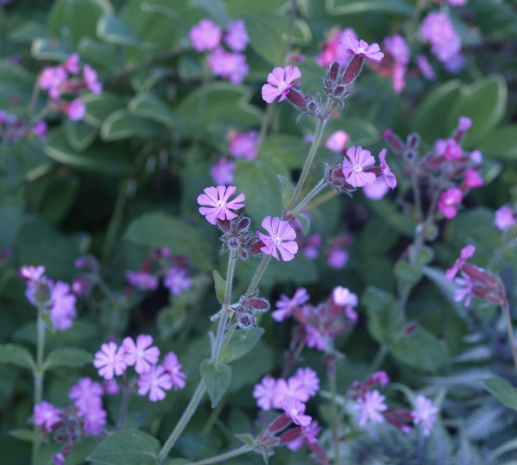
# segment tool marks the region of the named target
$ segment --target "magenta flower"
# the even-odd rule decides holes
[[[245,22],[242,20],[238,20],[228,23],[224,40],[230,49],[236,52],[241,52],[245,50],[249,41],[249,38],[245,28]]]
[[[358,302],[357,295],[353,293],[347,288],[340,286],[338,286],[333,289],[332,296],[335,304],[342,306],[349,305],[353,307],[357,306]]]
[[[307,426],[311,424],[312,418],[309,416],[304,414],[306,406],[298,400],[291,397],[285,397],[282,404],[282,408],[287,416],[296,424],[300,426]]]
[[[114,379],[110,379],[112,380],[104,380],[102,384],[102,389],[103,387],[104,394],[112,395],[116,395],[120,392],[120,388],[116,380]]]
[[[482,162],[483,158],[483,157],[482,153],[478,150],[474,150],[469,154],[469,158],[473,163],[477,163],[478,164]]]
[[[431,44],[431,50],[441,62],[446,63],[458,56],[461,50],[461,37],[454,29],[450,20],[446,14],[441,12],[431,12],[423,19],[420,29],[421,35],[423,39]]]
[[[163,366],[159,365],[152,367],[150,371],[141,374],[137,383],[138,387],[138,395],[144,396],[149,392],[149,399],[153,402],[165,399],[165,394],[164,390],[170,390],[173,386],[171,376],[165,370]]]
[[[71,291],[70,286],[66,283],[59,281],[50,285],[51,291],[51,301],[50,317],[56,329],[61,330],[65,330],[71,327],[75,318],[76,318],[77,314],[75,306],[76,302],[76,296]]]
[[[125,352],[123,347],[118,347],[117,344],[113,342],[101,344],[101,350],[95,353],[95,357],[93,363],[94,366],[99,369],[98,372],[99,376],[109,380],[115,376],[119,376],[123,374],[127,367],[125,360]]]
[[[78,74],[80,70],[79,61],[79,56],[77,53],[73,53],[75,54],[70,55],[62,66],[70,73],[73,74]]]
[[[99,82],[97,73],[89,65],[85,65],[83,69],[83,76],[87,87],[92,93],[96,94],[100,94],[102,91],[102,83]]]
[[[131,337],[126,337],[123,341],[122,346],[125,352],[125,356],[124,361],[127,366],[135,366],[135,371],[139,374],[145,373],[151,369],[151,367],[157,363],[160,353],[159,349],[155,346],[151,346],[153,342],[153,338],[149,335],[139,334],[136,339],[136,343]]]
[[[290,299],[286,296],[281,293],[280,298],[275,304],[277,309],[272,313],[272,317],[275,321],[280,322],[286,318],[292,316],[292,311],[294,307],[301,306],[309,300],[309,296],[305,288],[300,288],[296,290],[296,291],[292,299]]]
[[[347,35],[343,40],[342,44],[345,49],[351,51],[355,55],[365,58],[375,63],[380,63],[385,54],[380,51],[380,46],[376,43],[370,45],[363,40],[358,40],[351,36],[352,35]]]
[[[193,48],[198,51],[212,50],[219,46],[222,36],[222,29],[209,19],[204,19],[190,29],[189,35]]]
[[[173,352],[169,352],[164,358],[162,365],[165,371],[169,373],[172,383],[173,387],[175,390],[184,388],[186,383],[185,384],[186,374],[182,370],[182,366],[179,362],[177,356]]]
[[[318,441],[316,437],[321,431],[317,421],[313,420],[308,426],[302,427],[302,432],[303,432],[302,436],[295,440],[287,444],[287,448],[292,451],[295,451],[301,448],[305,440],[311,444],[316,444]]]
[[[244,194],[239,194],[235,199],[228,201],[229,197],[233,195],[236,190],[236,186],[218,186],[217,188],[213,187],[204,188],[204,194],[199,195],[197,199],[198,204],[201,205],[208,206],[199,208],[199,212],[206,217],[207,221],[208,221],[215,226],[217,219],[226,220],[224,219],[230,220],[237,217],[238,215],[230,211],[242,208],[245,204],[238,203],[246,199]]]
[[[374,373],[370,376],[369,381],[370,381],[374,384],[379,383],[381,387],[385,387],[389,382],[390,381],[389,377],[386,372],[381,370]]]
[[[256,159],[259,142],[259,138],[258,131],[251,131],[248,133],[240,133],[234,130],[230,132],[229,141],[229,151],[231,155],[237,158],[241,157],[250,160]]]
[[[356,404],[353,406],[353,410],[360,411],[358,422],[361,427],[363,427],[370,421],[375,424],[384,422],[384,418],[380,412],[387,410],[388,406],[384,403],[385,399],[385,396],[380,394],[376,389],[372,391],[367,391],[363,397],[358,399]]]
[[[229,159],[223,156],[217,163],[212,166],[210,170],[210,174],[215,183],[219,185],[229,185],[233,184],[234,180],[235,161]]]
[[[176,295],[181,295],[182,291],[186,290],[190,288],[192,283],[191,279],[186,277],[186,270],[173,266],[168,271],[164,279],[164,286],[168,288],[171,294]]]
[[[249,73],[249,67],[246,62],[246,58],[243,54],[227,52],[223,48],[219,47],[214,50],[207,58],[208,64],[213,74],[229,81],[234,84],[239,84],[243,82],[244,78]]]
[[[40,140],[41,142],[45,142],[48,130],[48,126],[46,122],[43,120],[37,121],[31,130],[33,134],[37,136]]]
[[[87,433],[95,436],[102,432],[103,429],[107,422],[107,412],[99,406],[98,408],[94,408],[89,410],[86,414],[84,418],[84,429]]]
[[[387,37],[384,39],[385,51],[391,55],[398,64],[406,65],[409,63],[410,55],[410,51],[408,46],[404,38],[400,34],[396,34],[390,37]]]
[[[262,90],[262,99],[268,103],[272,103],[276,97],[280,97],[278,101],[283,101],[286,97],[292,87],[301,85],[300,83],[295,81],[301,78],[301,73],[298,67],[287,66],[286,68],[275,67],[272,72],[268,74],[267,84],[263,85]]]
[[[298,249],[298,245],[294,240],[296,237],[296,231],[290,226],[288,221],[282,221],[277,217],[272,218],[268,215],[262,222],[262,227],[268,231],[269,236],[266,235],[260,232],[257,233],[265,246],[260,249],[263,253],[271,255],[279,261],[278,252],[279,251],[284,261],[289,261],[293,259]]]
[[[260,383],[255,385],[252,396],[257,400],[257,406],[263,410],[267,411],[271,410],[276,389],[277,382],[271,376],[267,375],[262,379]]]
[[[102,385],[88,377],[85,377],[78,380],[78,382],[72,386],[69,393],[69,397],[73,402],[74,406],[78,407],[78,415],[82,416],[88,413],[92,409],[102,406],[102,396],[104,392]]]
[[[350,136],[346,132],[342,130],[338,130],[329,136],[324,145],[330,150],[337,153],[342,153],[345,148],[347,142],[350,140]]]
[[[380,152],[379,156],[381,164],[382,173],[385,181],[388,186],[393,190],[397,185],[397,181],[395,176],[387,164],[385,160],[387,152],[387,149],[384,149]]]
[[[494,224],[501,230],[506,230],[512,227],[515,223],[515,218],[513,210],[508,206],[505,205],[496,210]]]
[[[472,119],[468,117],[460,116],[458,122],[458,130],[465,132],[466,131],[472,126]]]
[[[305,332],[305,340],[308,348],[314,348],[320,351],[324,351],[326,347],[330,346],[331,339],[328,334],[321,333],[319,329],[308,324],[304,326]]]
[[[44,428],[48,431],[50,431],[53,425],[59,421],[60,419],[61,410],[55,407],[51,404],[45,401],[42,401],[34,406],[33,415],[33,423]]]
[[[457,205],[461,204],[462,198],[462,192],[459,188],[451,187],[444,191],[440,197],[438,204],[438,208],[443,214],[445,218],[450,219],[456,216],[457,212]]]
[[[86,112],[86,108],[80,100],[76,99],[65,105],[63,108],[70,120],[75,121],[82,120]]]
[[[445,276],[445,280],[451,281],[456,275],[466,261],[471,257],[472,257],[475,252],[475,245],[468,245],[462,249],[460,253],[460,257],[456,261],[453,266],[446,271]]]
[[[434,424],[436,419],[436,415],[438,412],[438,408],[434,406],[431,400],[419,394],[415,400],[415,410],[412,411],[413,420],[415,425],[422,424],[424,436],[429,436],[431,430]]]
[[[461,148],[457,142],[453,139],[448,139],[446,142],[444,149],[444,153],[443,153],[446,160],[451,161],[460,160],[463,155],[462,149]]]
[[[65,83],[68,78],[66,71],[61,67],[49,67],[44,69],[39,78],[39,85],[42,90],[47,90],[49,95],[52,99],[56,99],[61,95],[60,87]]]
[[[341,269],[345,266],[349,259],[349,255],[346,251],[339,247],[332,247],[330,251],[328,252],[327,257],[327,264],[332,268],[337,269]]]
[[[457,302],[461,302],[465,298],[465,307],[469,306],[474,295],[474,281],[467,274],[462,271],[461,273],[462,277],[455,279],[455,283],[463,287],[455,290],[454,300]]]
[[[476,170],[472,168],[468,168],[465,173],[464,185],[468,188],[475,188],[483,186],[484,183],[482,178],[480,174]]]
[[[342,171],[348,183],[354,187],[361,187],[367,184],[373,183],[377,176],[372,172],[365,172],[364,168],[371,166],[375,163],[375,159],[368,150],[364,150],[361,146],[353,146],[347,150],[347,158],[344,159]]]
[[[125,275],[126,279],[131,286],[143,291],[152,290],[156,289],[158,286],[158,278],[153,275],[147,271],[142,270],[138,271],[126,270]]]
[[[419,55],[416,60],[417,65],[420,71],[424,77],[428,80],[432,81],[436,79],[436,74],[433,69],[430,63],[425,55]]]
[[[308,367],[306,368],[299,368],[293,378],[295,378],[300,383],[301,389],[304,393],[304,397],[308,398],[313,396],[319,391],[320,387],[320,381],[316,373],[313,369]]]

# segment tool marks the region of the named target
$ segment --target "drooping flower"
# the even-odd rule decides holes
[[[153,402],[165,399],[165,390],[170,390],[173,386],[172,380],[170,374],[166,372],[163,366],[158,365],[151,368],[151,370],[141,374],[137,383],[138,387],[138,395],[144,396],[149,392],[149,399]]]
[[[388,406],[384,403],[385,399],[385,396],[380,394],[376,389],[372,391],[367,391],[364,396],[358,399],[357,402],[352,409],[360,412],[358,422],[361,427],[363,427],[370,421],[375,424],[384,422],[384,418],[380,412],[387,410]]]
[[[395,176],[387,164],[385,160],[387,152],[387,149],[383,149],[379,154],[381,165],[382,172],[384,180],[389,188],[394,189],[397,185],[397,181]]]
[[[371,46],[363,40],[358,40],[350,35],[344,37],[342,44],[345,49],[351,51],[354,55],[362,57],[367,59],[375,63],[380,63],[385,54],[381,52],[378,44],[374,42]]]
[[[305,404],[294,398],[287,396],[283,399],[282,407],[286,415],[296,424],[302,426],[309,426],[313,419],[309,416],[304,414],[306,408]]]
[[[450,281],[456,276],[458,272],[466,261],[471,257],[472,257],[475,252],[475,246],[470,244],[461,249],[460,256],[456,261],[453,266],[446,271],[445,276],[446,280]]]
[[[153,336],[141,334],[136,337],[136,342],[130,337],[126,337],[123,341],[122,346],[125,352],[125,356],[124,361],[128,367],[134,365],[136,373],[141,374],[150,370],[152,366],[156,364],[158,360],[160,352],[156,346],[151,346],[153,342]]]
[[[179,361],[175,353],[171,352],[165,355],[162,365],[166,372],[170,375],[173,387],[175,390],[184,388],[186,383],[185,384],[186,374],[182,370],[182,366]]]
[[[130,285],[142,291],[153,290],[158,287],[158,278],[147,271],[142,270],[138,271],[126,270],[125,275],[126,279]]]
[[[412,412],[413,420],[415,425],[422,424],[424,436],[429,436],[436,419],[436,415],[438,412],[438,408],[434,406],[431,400],[419,394],[415,400],[415,408]]]
[[[234,130],[229,133],[229,151],[231,155],[237,158],[241,157],[250,160],[256,159],[259,142],[259,138],[258,131],[251,131],[248,133],[242,133]]]
[[[293,67],[289,65],[285,68],[275,67],[272,72],[268,74],[267,84],[263,85],[262,90],[262,98],[268,103],[272,103],[276,97],[280,97],[278,101],[283,101],[286,97],[292,87],[300,85],[296,80],[301,78],[301,73],[298,67]]]
[[[334,62],[336,62],[341,66],[345,66],[352,53],[353,52],[347,50],[341,45],[345,37],[348,35],[357,40],[357,36],[354,30],[350,28],[347,28],[341,31],[337,29],[332,29],[329,33],[326,41],[321,48],[321,53],[317,56],[315,58],[316,63],[320,66],[326,68]]]
[[[344,158],[342,170],[347,182],[354,187],[361,187],[367,184],[374,182],[376,178],[375,174],[371,172],[365,172],[364,168],[371,166],[375,163],[375,160],[369,151],[364,149],[360,146],[353,146],[347,150],[347,157]]]
[[[239,19],[232,22],[228,23],[225,34],[224,39],[225,43],[229,46],[229,48],[236,52],[241,52],[245,50],[249,41],[249,38],[245,28],[245,24],[244,21]]]
[[[222,36],[222,29],[209,19],[204,19],[190,29],[189,35],[193,48],[200,52],[207,50],[212,50],[219,46]]]
[[[230,211],[242,208],[245,204],[238,203],[246,199],[244,194],[239,194],[235,199],[228,201],[229,197],[233,195],[236,190],[236,186],[219,186],[217,187],[209,187],[204,189],[204,194],[199,195],[197,199],[198,204],[208,206],[199,208],[199,212],[206,217],[207,221],[208,221],[215,226],[217,219],[226,220],[224,219],[230,220],[237,217],[238,215]]]
[[[45,401],[41,401],[41,402],[35,405],[34,407],[32,420],[34,424],[44,427],[48,431],[50,431],[53,425],[57,423],[60,419],[61,410],[57,408],[51,404]]]
[[[337,153],[342,153],[345,148],[346,144],[350,139],[350,136],[346,132],[342,130],[338,130],[329,136],[324,145],[330,150]]]
[[[272,317],[275,321],[280,322],[292,315],[292,310],[294,307],[301,306],[309,300],[309,296],[305,288],[302,287],[297,289],[292,299],[290,299],[286,296],[281,293],[280,298],[275,304],[277,309],[272,313]]]
[[[450,187],[442,193],[438,202],[438,207],[443,214],[445,218],[450,219],[456,216],[457,212],[457,205],[461,204],[462,198],[462,192],[459,188],[455,187]]]
[[[190,288],[192,283],[192,280],[186,277],[187,272],[185,269],[173,266],[168,271],[164,279],[164,284],[169,290],[171,294],[176,295],[180,295],[182,291],[186,290]]]
[[[271,410],[275,393],[277,383],[275,379],[268,375],[262,379],[260,383],[255,385],[252,396],[257,400],[258,407],[265,411]]]
[[[98,369],[99,376],[109,380],[115,376],[119,376],[123,374],[127,367],[125,360],[125,352],[123,347],[118,347],[115,342],[101,344],[101,350],[95,353],[93,364]]]
[[[210,170],[210,174],[215,183],[219,185],[229,185],[233,184],[234,180],[235,161],[229,159],[225,157],[221,157],[219,161],[212,166]]]
[[[457,302],[461,302],[465,298],[465,307],[469,306],[474,295],[474,286],[475,284],[468,274],[461,272],[462,278],[455,278],[455,283],[462,287],[455,290],[454,300]]]
[[[288,221],[283,221],[276,217],[272,218],[268,215],[262,222],[262,227],[268,231],[269,236],[266,235],[260,232],[257,233],[265,246],[260,249],[263,253],[271,255],[279,261],[278,251],[279,251],[284,261],[289,261],[293,259],[298,249],[298,244],[294,241],[296,237],[296,231],[290,226]]]

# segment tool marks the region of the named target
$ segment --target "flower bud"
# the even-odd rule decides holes
[[[284,429],[291,423],[291,420],[285,413],[277,418],[268,426],[267,431],[272,434],[274,434]]]
[[[252,308],[260,311],[263,312],[267,311],[270,307],[270,306],[269,302],[265,299],[259,298],[252,298],[247,301],[250,307],[252,307]]]
[[[405,150],[405,146],[397,135],[395,135],[391,129],[386,129],[382,134],[382,138],[388,142],[393,150],[398,154],[402,154]]]
[[[286,96],[289,101],[296,107],[301,110],[306,110],[307,106],[307,99],[298,91],[293,88],[291,88]]]
[[[333,62],[329,67],[328,69],[327,78],[329,81],[336,82],[338,76],[339,70],[339,65],[337,62]]]
[[[353,82],[361,72],[364,60],[364,58],[358,55],[355,55],[350,62],[347,67],[343,75],[342,82],[347,85]]]
[[[289,430],[283,434],[279,437],[280,443],[281,444],[285,444],[293,441],[300,438],[303,434],[303,432],[302,428],[298,427]]]

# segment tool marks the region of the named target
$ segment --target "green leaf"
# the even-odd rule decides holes
[[[454,282],[445,280],[444,273],[443,271],[433,267],[428,267],[423,267],[423,272],[427,278],[429,278],[438,288],[454,309],[458,315],[463,318],[466,318],[468,313],[463,304],[455,301],[454,297],[457,286]]]
[[[366,202],[369,208],[380,216],[389,224],[400,233],[409,238],[413,238],[415,231],[415,224],[410,218],[399,211],[394,203],[386,200],[387,199],[382,199],[374,201],[366,198]]]
[[[482,152],[485,155],[496,158],[507,159],[517,159],[517,124],[509,125],[496,129],[481,140],[478,147]]]
[[[212,362],[206,359],[201,364],[200,369],[201,375],[204,381],[211,400],[211,405],[213,409],[216,406],[228,388],[231,380],[231,368],[226,364],[219,362]]]
[[[48,355],[43,364],[43,370],[48,370],[56,367],[65,366],[76,368],[93,363],[93,356],[88,352],[84,350],[76,348],[61,348],[53,351]]]
[[[290,179],[287,178],[281,175],[277,175],[278,178],[281,184],[282,198],[282,202],[285,208],[287,206],[292,198],[295,189]]]
[[[178,125],[178,121],[177,119],[169,107],[161,99],[150,93],[142,92],[133,98],[128,105],[128,110],[133,114],[144,117],[163,124],[172,129]]]
[[[270,13],[276,10],[280,10],[285,4],[289,3],[289,0],[266,0],[250,2],[249,0],[226,0],[226,7],[233,17],[240,17],[246,13]]]
[[[33,431],[28,429],[14,429],[16,430],[12,430],[8,431],[8,434],[13,437],[20,440],[28,442],[32,442],[33,440]]]
[[[96,139],[99,130],[83,121],[74,121],[67,119],[64,123],[65,130],[68,141],[75,151],[82,152]]]
[[[36,365],[34,360],[32,356],[28,350],[21,346],[10,344],[4,344],[0,346],[0,363],[5,364],[11,364],[15,365],[32,370],[36,370]]]
[[[84,121],[89,124],[96,127],[101,127],[102,124],[108,116],[125,106],[124,102],[121,96],[108,92],[104,92],[101,94],[95,94],[91,93],[81,96],[80,99],[87,109],[84,117]]]
[[[119,18],[112,14],[108,14],[101,17],[97,24],[96,32],[98,37],[107,42],[118,45],[134,45],[138,44],[139,40],[135,33]]]
[[[24,213],[21,207],[22,206],[7,205],[3,206],[0,206],[0,244],[3,248],[12,246],[15,237],[23,222],[23,217]]]
[[[388,342],[390,336],[389,331],[389,326],[397,307],[397,305],[392,295],[379,289],[369,286],[363,295],[362,302],[367,308],[368,318],[368,330],[372,337],[379,343],[384,344]],[[403,328],[405,321],[401,318],[397,327],[394,331],[395,333],[400,332]]]
[[[448,114],[448,126],[452,129],[457,125],[459,117],[464,116],[471,118],[473,123],[471,128],[467,131],[463,146],[467,148],[474,147],[477,142],[482,140],[503,118],[506,110],[507,100],[507,88],[504,79],[498,75],[494,75],[481,79],[469,86],[464,86],[458,99],[452,107],[449,101],[449,112],[443,114]]]
[[[423,275],[422,273],[421,266],[416,265],[412,265],[404,260],[400,260],[395,264],[394,272],[401,290],[404,291],[408,291],[414,287],[421,279]]]
[[[244,356],[252,349],[259,340],[265,331],[262,327],[257,327],[248,331],[240,330],[235,330],[229,342],[222,352],[219,361],[228,363]]]
[[[98,20],[105,14],[113,14],[113,8],[108,0],[57,0],[53,5],[49,17],[49,28],[51,33],[54,37],[62,39],[71,43],[75,46],[83,36],[87,36],[92,38],[96,38],[96,28]]]
[[[48,132],[45,149],[45,153],[51,158],[61,163],[77,168],[113,175],[120,175],[126,173],[128,166],[126,156],[109,145],[99,142],[95,142],[81,152],[77,152],[69,143],[63,129],[59,127]]]
[[[45,311],[44,310],[41,314],[42,319],[45,324],[47,329],[54,335],[56,333],[56,329],[52,320],[49,313]]]
[[[124,63],[122,55],[118,54],[114,45],[96,40],[89,37],[83,37],[77,46],[77,51],[80,55],[82,60],[90,64],[96,68],[111,73],[115,73],[120,70]],[[104,92],[98,96],[104,96],[106,92]]]
[[[39,38],[32,41],[31,52],[31,56],[36,59],[41,60],[48,60],[61,62],[66,60],[71,53],[71,49],[61,42],[55,39],[49,39]]]
[[[42,24],[33,20],[29,20],[14,28],[8,35],[8,39],[13,42],[24,43],[28,43],[30,44],[33,40],[46,37],[48,34],[46,27]]]
[[[210,250],[207,243],[200,235],[196,228],[186,225],[179,219],[167,216],[161,213],[152,213],[144,215],[137,219],[131,222],[124,236],[125,239],[136,244],[153,248],[168,247],[172,253],[182,255],[188,255],[193,264],[203,270],[208,271],[212,268],[212,264],[210,260]]]
[[[222,304],[224,301],[224,297],[225,293],[226,283],[224,279],[220,274],[218,271],[214,270],[213,272],[216,294],[218,301]]]
[[[43,219],[52,224],[58,223],[70,209],[74,202],[79,188],[79,182],[76,177],[67,175],[62,175],[49,181],[44,193],[39,210],[39,212]]]
[[[246,28],[250,41],[250,46],[263,58],[274,66],[280,66],[283,58],[282,54],[283,52],[284,35],[287,30],[287,26],[288,18],[279,14],[269,13],[258,14],[248,13],[243,13],[242,16],[246,24]]]
[[[106,465],[158,465],[158,453],[160,449],[160,443],[153,436],[138,430],[126,429],[113,434],[99,444],[88,458],[93,464]]]
[[[513,386],[506,380],[502,378],[498,377],[492,377],[494,378],[482,379],[479,380],[484,386],[486,390],[492,394],[502,403],[506,406],[514,410],[517,410],[517,389]]]
[[[293,215],[300,221],[304,235],[308,235],[310,228],[310,219],[303,213],[299,212]]]
[[[371,12],[397,14],[401,14],[409,16],[412,15],[414,8],[404,1],[402,0],[326,0],[325,8],[328,14],[333,15],[355,14]]]
[[[134,137],[152,138],[156,138],[164,134],[163,127],[151,120],[130,114],[125,110],[120,110],[108,116],[102,125],[100,134],[102,139],[106,141],[111,141]]]
[[[250,434],[235,434],[235,437],[249,446],[253,448],[255,447],[255,441],[254,437]]]
[[[266,137],[260,148],[258,159],[268,162],[268,161],[273,160],[281,161],[287,168],[300,168],[303,166],[309,150],[309,146],[303,143],[299,137],[296,137],[284,135],[272,135],[267,137]]]

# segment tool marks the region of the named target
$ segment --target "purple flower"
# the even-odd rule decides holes
[[[65,330],[69,328],[73,325],[73,320],[76,318],[77,314],[75,306],[76,302],[76,296],[71,291],[70,286],[66,283],[59,281],[50,285],[51,291],[51,301],[50,317],[56,329],[61,330]]]
[[[386,372],[381,370],[376,372],[371,375],[368,381],[369,381],[374,384],[379,383],[381,387],[384,387],[388,385],[390,380],[389,377]]]
[[[212,50],[219,46],[222,36],[222,32],[221,28],[208,19],[203,19],[196,25],[192,27],[189,33],[193,48],[198,51]]]
[[[417,65],[420,71],[425,78],[432,81],[436,79],[436,75],[430,63],[425,55],[419,55],[416,60]]]
[[[332,296],[333,300],[336,305],[343,306],[349,306],[353,307],[357,306],[358,302],[357,295],[353,293],[347,288],[340,286],[338,286],[333,289]]]
[[[42,142],[46,141],[46,137],[48,130],[48,126],[46,122],[42,120],[40,120],[33,126],[31,130],[33,134],[37,136],[40,140]]]
[[[282,408],[287,416],[296,424],[302,426],[307,426],[311,423],[312,419],[310,416],[304,414],[306,406],[301,402],[291,397],[285,397],[282,404]]]
[[[210,174],[214,182],[219,185],[229,185],[233,184],[234,179],[235,161],[229,159],[223,156],[216,164],[214,164],[210,170]]]
[[[90,409],[86,414],[84,418],[84,429],[87,433],[95,436],[102,432],[103,429],[107,422],[107,412],[99,406],[100,407]]]
[[[423,39],[431,43],[431,49],[440,61],[447,62],[459,54],[461,47],[461,37],[454,29],[450,20],[445,13],[440,13],[430,12],[424,19],[421,24],[420,31]]]
[[[434,406],[431,400],[419,394],[415,400],[415,410],[412,411],[413,420],[415,425],[422,424],[424,436],[429,436],[436,419],[436,415],[438,412],[438,408]]]
[[[248,36],[245,28],[245,24],[243,20],[237,20],[232,22],[228,23],[224,40],[231,50],[237,52],[241,52],[245,50],[249,41],[249,37]]]
[[[156,289],[158,286],[158,278],[153,275],[147,271],[142,270],[138,271],[126,270],[125,275],[126,279],[131,286],[143,291],[152,290]]]
[[[321,53],[315,57],[315,60],[318,65],[326,68],[334,62],[336,62],[341,66],[346,65],[352,53],[340,45],[348,34],[353,38],[358,39],[354,29],[348,28],[341,31],[335,29],[331,30],[328,35],[327,41],[323,44]]]
[[[378,200],[384,197],[389,191],[389,187],[383,177],[378,177],[373,183],[363,186],[363,192],[365,196],[373,200]]]
[[[461,204],[462,198],[462,192],[459,188],[455,187],[450,187],[442,193],[438,202],[438,208],[443,214],[445,218],[450,219],[456,216],[457,212],[457,205]]]
[[[337,153],[342,153],[345,148],[347,142],[350,140],[350,136],[346,132],[342,130],[338,130],[329,136],[324,145],[330,150]]]
[[[116,343],[112,342],[101,344],[101,350],[95,353],[95,357],[93,363],[94,366],[99,369],[98,372],[99,376],[109,380],[115,376],[119,376],[123,374],[127,367],[125,360],[125,354],[123,346],[118,347]]]
[[[469,155],[469,159],[474,163],[481,163],[483,159],[482,153],[478,150],[473,150]]]
[[[76,99],[65,105],[64,104],[63,108],[70,120],[75,121],[82,120],[86,112],[86,107],[80,100]]]
[[[27,281],[32,283],[36,283],[40,281],[44,276],[45,270],[45,266],[39,266],[33,267],[35,266],[22,266],[19,272],[20,276]]]
[[[458,122],[458,130],[459,130],[463,132],[467,131],[472,125],[472,119],[468,117],[462,116],[460,116]]]
[[[341,269],[345,266],[348,261],[349,257],[348,253],[340,247],[332,247],[327,256],[327,264],[331,267],[335,269]]]
[[[480,174],[475,169],[471,168],[467,168],[466,172],[465,173],[465,177],[463,183],[465,187],[470,188],[475,188],[483,186],[484,183],[482,178]]]
[[[239,84],[243,82],[244,78],[249,73],[249,67],[246,62],[246,58],[243,54],[227,52],[222,48],[216,48],[207,58],[208,64],[213,74],[229,81],[234,84]]]
[[[292,451],[295,451],[301,448],[305,440],[311,444],[314,444],[318,442],[316,436],[320,433],[321,429],[318,424],[317,420],[313,420],[308,426],[302,427],[303,432],[302,436],[295,440],[287,444],[287,448]]]
[[[78,382],[72,386],[69,393],[69,397],[73,402],[74,406],[78,407],[78,416],[82,416],[88,413],[92,409],[102,406],[102,396],[104,392],[102,385],[88,377],[85,377],[78,380]]]
[[[258,407],[265,411],[271,410],[276,389],[277,382],[271,376],[267,375],[262,379],[260,383],[255,385],[252,396],[257,399],[257,403]]]
[[[384,180],[389,188],[394,189],[397,185],[397,181],[395,176],[387,164],[385,160],[387,152],[387,149],[384,149],[380,152],[379,157],[380,159],[382,172]]]
[[[192,283],[191,279],[186,277],[186,270],[173,266],[168,271],[164,279],[164,284],[169,290],[171,294],[176,295],[180,295],[182,291],[190,288]]]
[[[204,194],[199,195],[197,199],[198,204],[201,205],[208,206],[199,208],[199,212],[206,217],[207,221],[208,221],[215,226],[217,219],[226,220],[224,219],[230,220],[237,217],[238,215],[230,211],[242,208],[245,204],[238,203],[246,199],[244,194],[239,194],[235,199],[228,201],[229,197],[233,195],[236,190],[236,186],[218,186],[217,188],[213,187],[204,188]]]
[[[272,314],[273,319],[278,322],[282,321],[286,318],[292,316],[292,311],[294,307],[301,306],[309,300],[309,296],[305,288],[298,288],[295,293],[292,299],[290,299],[286,296],[281,293],[280,298],[275,304],[277,309]]]
[[[443,150],[444,152],[443,154],[446,160],[451,161],[458,160],[462,158],[463,154],[462,150],[459,144],[453,139],[448,139],[446,142]]]
[[[472,279],[468,275],[462,271],[461,274],[463,278],[456,278],[455,283],[459,285],[464,287],[456,289],[455,292],[454,299],[456,302],[460,302],[465,298],[465,307],[469,306],[474,295],[474,283]]]
[[[116,380],[114,379],[110,379],[112,380],[104,380],[102,384],[102,387],[105,394],[112,395],[116,395],[120,392],[120,388]]]
[[[51,404],[45,401],[43,401],[34,406],[33,415],[33,423],[44,428],[48,431],[50,431],[53,425],[59,421],[60,421],[61,410],[55,407]]]
[[[279,251],[284,261],[289,261],[293,259],[298,249],[298,245],[294,240],[296,237],[296,231],[290,226],[288,221],[283,221],[276,217],[272,218],[268,215],[262,222],[262,227],[268,231],[269,236],[259,232],[257,234],[265,245],[260,249],[263,253],[271,255],[279,261],[278,252]]]
[[[515,219],[513,210],[508,206],[505,205],[496,210],[494,224],[501,230],[506,230],[512,227],[515,223]]]
[[[324,351],[326,347],[328,347],[331,341],[329,335],[321,333],[318,329],[308,324],[305,327],[305,333],[306,331],[305,337],[306,343],[308,348],[314,348],[320,351]]]
[[[358,422],[361,427],[364,427],[369,420],[373,423],[381,423],[385,420],[380,412],[387,410],[387,406],[384,402],[386,397],[382,395],[376,390],[372,391],[367,391],[363,397],[358,399],[356,404],[353,406],[353,410],[360,411]]]
[[[62,66],[70,73],[73,74],[78,74],[80,70],[79,61],[79,56],[77,53],[73,53],[75,54],[70,55]]]
[[[409,63],[410,55],[410,51],[408,46],[404,38],[398,34],[392,36],[384,38],[385,49],[388,53],[392,55],[395,61],[403,65],[407,65]]]
[[[345,49],[351,51],[355,55],[365,58],[375,63],[380,63],[384,55],[380,50],[379,45],[375,43],[370,45],[363,40],[358,40],[351,36],[352,35],[347,35],[343,40],[342,44]]]
[[[58,99],[61,93],[60,88],[65,83],[68,78],[66,71],[61,67],[49,67],[44,69],[39,78],[39,85],[42,90],[47,90],[49,95],[53,99]]]
[[[172,352],[170,352],[165,356],[162,364],[165,371],[169,373],[172,383],[173,387],[175,390],[184,388],[186,383],[185,384],[186,374],[182,370],[182,366],[179,362],[177,356]]]
[[[368,150],[364,150],[361,146],[353,146],[347,150],[347,158],[345,157],[342,170],[347,182],[354,187],[361,187],[367,184],[374,182],[376,178],[375,174],[371,172],[365,172],[364,168],[371,166],[375,163],[375,159]]]
[[[312,397],[319,391],[320,387],[320,381],[315,371],[308,367],[306,368],[299,368],[294,376],[299,382],[307,398]]]
[[[258,131],[252,131],[248,133],[240,133],[237,131],[232,131],[230,134],[229,147],[229,151],[231,155],[237,158],[241,157],[248,160],[252,160],[256,159],[259,142],[259,138]]]
[[[87,87],[92,93],[96,94],[100,94],[102,91],[102,84],[99,82],[97,74],[89,65],[85,65],[83,69],[83,76]]]
[[[280,97],[278,101],[283,101],[286,97],[292,87],[300,85],[300,83],[295,81],[301,78],[301,73],[298,67],[287,66],[286,68],[275,67],[272,72],[268,74],[267,84],[263,85],[262,90],[262,99],[268,103],[272,103],[276,97]]]
[[[149,399],[153,402],[165,399],[165,394],[164,390],[170,390],[173,385],[170,374],[166,372],[163,366],[158,365],[151,368],[151,370],[140,375],[139,379],[137,383],[138,387],[138,395],[144,396],[149,392]]]
[[[149,335],[139,334],[136,339],[136,343],[131,337],[126,337],[123,341],[122,346],[125,352],[125,356],[124,361],[127,366],[135,366],[135,371],[139,374],[145,373],[151,369],[151,367],[157,363],[160,353],[159,349],[155,346],[151,346],[153,342],[153,338]]]
[[[466,57],[462,53],[458,53],[450,57],[446,60],[443,65],[446,70],[447,71],[452,74],[458,74],[462,70],[466,63]]]
[[[456,275],[466,261],[471,257],[472,257],[475,252],[475,245],[468,245],[462,249],[460,253],[460,257],[456,261],[453,266],[446,271],[445,276],[445,280],[451,281]]]

